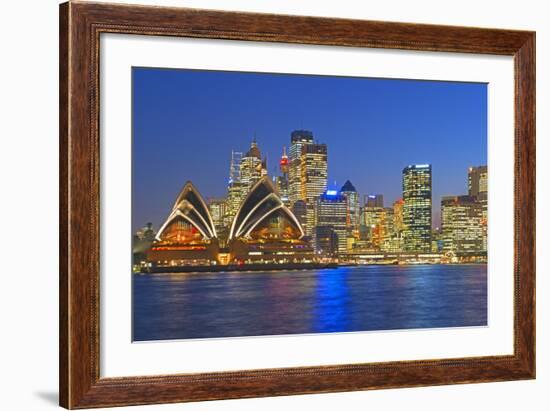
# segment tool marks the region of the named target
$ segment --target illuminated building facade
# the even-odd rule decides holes
[[[402,232],[403,228],[404,228],[403,217],[403,209],[404,203],[403,199],[397,199],[393,204],[393,212],[394,224],[394,228],[396,232]]]
[[[147,253],[147,261],[158,266],[201,265],[211,265],[217,263],[218,253],[219,248],[216,229],[207,206],[200,194],[191,182],[187,182],[178,196],[168,217],[157,233],[154,243]]]
[[[365,195],[364,200],[365,207],[384,207],[383,195],[381,194],[367,194],[369,195]]]
[[[352,237],[357,238],[359,234],[358,234],[360,219],[360,215],[359,196],[356,189],[351,182],[347,180],[340,190],[341,194],[346,198],[347,214],[347,219],[346,223],[348,232],[348,237]]]
[[[403,198],[404,202],[403,209],[403,218],[404,230],[403,234],[404,246],[404,251],[431,252],[432,208],[432,170],[431,165],[427,164],[422,165],[409,165],[403,169]]]
[[[243,185],[241,182],[241,168],[240,168],[242,157],[242,152],[238,152],[232,151],[231,157],[228,184],[228,194],[227,192],[224,220],[224,225],[227,226],[231,223],[238,208],[244,198],[245,192]]]
[[[278,192],[283,202],[286,206],[290,206],[289,181],[289,175],[290,161],[286,153],[286,149],[287,148],[283,147],[283,153],[280,160],[279,164],[281,175],[276,177],[275,179]]]
[[[401,232],[399,231],[400,223],[400,219],[402,222],[402,214],[399,207],[383,207],[375,206],[369,207],[365,206],[362,210],[362,232],[360,237],[363,241],[363,248],[373,251],[377,251],[398,252],[402,251],[402,243]]]
[[[393,230],[391,234],[391,245],[389,246],[389,250],[396,252],[402,251],[403,247],[403,233],[404,229],[403,216],[403,211],[404,201],[401,199],[397,199],[393,204],[393,214],[392,212],[393,220]]]
[[[483,248],[486,252],[487,248],[487,233],[488,211],[488,171],[486,165],[472,167],[468,169],[468,194],[473,197],[482,204],[483,215],[482,218],[482,223],[484,230],[483,238],[484,244]]]
[[[291,207],[297,200],[305,200],[302,196],[302,148],[306,145],[313,144],[314,141],[312,132],[307,130],[296,130],[291,133],[291,143],[289,153],[289,168],[288,172],[289,188],[289,198]]]
[[[488,179],[487,166],[483,165],[485,166],[471,167],[468,170],[468,192],[469,196],[474,197],[480,201],[487,201],[488,183]]]
[[[381,249],[387,234],[386,211],[383,207],[365,207],[363,209],[363,219],[366,230],[366,239],[370,247],[375,250],[379,250]]]
[[[243,198],[248,192],[263,176],[267,174],[266,167],[266,161],[262,160],[260,151],[257,144],[256,139],[254,139],[248,152],[242,157],[240,165],[240,181],[243,187]]]
[[[441,230],[438,226],[436,228],[432,230],[432,253],[439,253],[443,251],[443,238]]]
[[[212,198],[208,200],[208,208],[219,239],[222,240],[222,238],[226,237],[226,226],[225,220],[226,214],[227,200],[224,198]]]
[[[313,250],[309,243],[303,240],[304,232],[298,220],[277,194],[276,189],[269,178],[265,176],[254,185],[241,205],[231,225],[229,236],[230,261],[234,263],[303,263],[313,261]]]
[[[326,191],[327,187],[328,168],[327,165],[327,146],[324,144],[307,144],[302,147],[301,166],[301,198],[306,202],[306,220],[305,231],[307,236],[312,236],[313,229],[315,225],[315,206],[318,197]]]
[[[401,251],[396,241],[395,230],[394,221],[395,223],[394,215],[394,211],[393,207],[387,207],[383,208],[382,221],[382,232],[380,245],[380,249],[384,251],[389,251],[394,252]]]
[[[318,227],[329,227],[333,230],[337,237],[337,252],[341,255],[346,253],[347,249],[347,204],[346,197],[336,190],[329,190],[317,197],[315,211],[315,224],[316,230],[313,230],[314,234],[319,234]],[[321,243],[314,237],[314,242],[318,248]],[[322,251],[319,247],[316,252]]]
[[[441,233],[442,245],[443,251],[451,251],[460,256],[471,254],[477,254],[485,252],[484,237],[483,204],[474,197],[470,196],[448,196],[442,198],[441,202],[442,228]]]

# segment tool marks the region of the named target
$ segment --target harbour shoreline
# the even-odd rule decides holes
[[[173,273],[206,273],[229,272],[242,272],[277,271],[291,271],[321,269],[334,269],[344,267],[374,266],[381,265],[409,265],[413,266],[422,265],[441,265],[430,263],[405,264],[387,263],[375,263],[363,264],[345,263],[341,264],[335,263],[296,263],[294,264],[256,264],[234,265],[191,266],[173,266],[151,267],[145,270],[134,272],[136,274],[150,274]],[[466,263],[448,263],[443,265],[485,265],[488,263],[474,262]]]
[[[137,272],[142,274],[157,273],[167,273],[216,272],[235,272],[258,271],[285,271],[311,269],[320,269],[337,268],[340,266],[336,263],[296,263],[294,264],[256,264],[234,265],[222,265],[200,266],[172,266],[152,267],[144,271]]]

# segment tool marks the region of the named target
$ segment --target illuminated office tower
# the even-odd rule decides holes
[[[470,167],[468,170],[468,192],[469,196],[473,197],[480,201],[487,200],[488,178],[487,170],[487,166],[479,166],[477,167]]]
[[[483,240],[484,244],[483,249],[487,251],[487,233],[488,211],[488,174],[486,165],[475,167],[470,167],[468,170],[468,189],[469,195],[473,197],[482,204],[482,214]]]
[[[393,220],[393,230],[391,234],[391,251],[395,252],[402,251],[403,247],[403,232],[404,228],[403,219],[403,211],[404,201],[401,199],[397,199],[393,204],[393,214],[392,212]]]
[[[255,137],[251,144],[249,151],[242,157],[240,165],[240,180],[244,188],[244,193],[243,198],[261,177],[267,174],[265,160],[262,162],[261,154],[255,139]]]
[[[276,177],[275,181],[278,192],[281,199],[286,206],[289,206],[290,202],[289,195],[289,159],[286,153],[286,149],[287,148],[283,147],[283,153],[279,163],[281,175]]]
[[[228,186],[228,191],[225,208],[225,214],[223,220],[225,227],[230,224],[246,194],[241,181],[241,171],[240,167],[242,158],[242,152],[231,151],[231,156]]]
[[[442,198],[441,203],[442,227],[441,233],[444,251],[451,251],[458,255],[478,254],[485,251],[484,246],[483,209],[483,204],[471,196],[448,196]]]
[[[356,237],[358,235],[360,211],[359,202],[359,197],[357,192],[355,188],[351,182],[347,180],[341,189],[341,193],[346,197],[347,211],[347,222],[348,234]]]
[[[301,168],[302,177],[301,182],[302,193],[301,196],[306,202],[306,220],[305,231],[307,236],[313,235],[313,228],[315,224],[315,207],[317,198],[327,190],[327,148],[326,144],[307,144],[302,147]]]
[[[395,232],[395,228],[394,224],[395,220],[394,215],[394,207],[387,207],[383,208],[382,223],[383,227],[380,246],[380,250],[391,252],[395,252],[400,251],[399,245],[396,241]]]
[[[224,217],[226,214],[226,207],[227,203],[225,198],[213,198],[208,200],[208,207],[215,227],[218,232],[223,230],[224,224]]]
[[[415,252],[431,252],[432,198],[432,170],[429,164],[422,165],[409,165],[403,169],[403,197],[404,203],[403,207],[404,241],[404,250]]]
[[[367,194],[369,195],[365,195],[364,200],[365,207],[384,207],[383,195],[381,194]]]
[[[346,197],[336,190],[328,190],[316,198],[315,215],[315,229],[311,231],[315,234],[314,242],[316,251],[320,251],[323,246],[324,242],[321,237],[317,238],[317,235],[321,235],[326,238],[329,231],[320,227],[330,227],[336,236],[337,240],[337,254],[344,254],[347,249],[347,204]]]
[[[312,131],[304,130],[296,130],[291,133],[291,143],[289,153],[288,175],[289,187],[289,198],[291,206],[298,200],[306,200],[302,196],[302,147],[314,143]]]
[[[403,209],[404,203],[403,199],[398,199],[393,203],[393,207],[394,229],[397,232],[402,232],[403,228],[404,228],[403,219]]]
[[[370,207],[365,206],[363,209],[363,221],[366,228],[367,239],[368,243],[372,249],[379,250],[381,249],[387,233],[386,231],[387,227],[386,220],[386,208],[374,206]]]

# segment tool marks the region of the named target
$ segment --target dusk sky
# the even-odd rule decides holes
[[[441,196],[467,194],[467,167],[487,164],[487,84],[362,78],[167,69],[133,68],[133,169],[132,228],[134,232],[149,221],[157,229],[168,215],[177,195],[187,180],[191,180],[205,198],[226,196],[231,150],[246,152],[255,134],[262,155],[267,155],[269,175],[279,175],[278,164],[284,145],[289,149],[291,132],[296,129],[310,129],[318,142],[327,144],[329,187],[340,188],[348,178],[354,184],[362,201],[364,194],[383,194],[386,207],[401,196],[403,168],[409,164],[432,164],[434,227],[439,225]]]

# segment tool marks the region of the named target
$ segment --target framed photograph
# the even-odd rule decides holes
[[[60,404],[69,409],[528,379],[535,379],[535,32],[77,2],[60,5]]]

